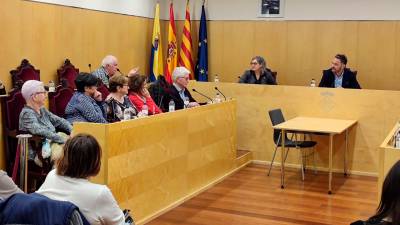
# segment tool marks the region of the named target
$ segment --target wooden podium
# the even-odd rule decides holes
[[[179,204],[227,176],[236,169],[235,159],[237,146],[236,127],[236,99],[226,102],[177,111],[170,113],[165,113],[154,116],[109,124],[75,123],[73,133],[89,133],[96,137],[102,148],[102,162],[100,174],[93,178],[93,182],[105,184],[110,188],[120,207],[130,209],[135,218],[140,224]]]

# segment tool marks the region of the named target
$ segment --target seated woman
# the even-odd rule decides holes
[[[56,169],[49,172],[44,182],[37,192],[51,199],[62,201],[68,201],[76,205],[91,225],[123,225],[125,221],[124,215],[113,196],[111,192],[107,186],[93,183],[89,181],[89,178],[95,176],[99,173],[101,166],[101,149],[97,141],[93,136],[86,134],[78,134],[67,141],[64,147],[62,158],[56,162]]]
[[[0,201],[6,199],[12,195],[18,193],[23,193],[15,184],[12,179],[8,176],[6,172],[2,170],[0,170]]]
[[[266,84],[275,85],[277,84],[269,69],[266,66],[266,62],[263,57],[259,56],[256,56],[251,59],[250,66],[251,64],[251,68],[250,70],[246,70],[242,76],[240,78],[239,83],[258,84]]]
[[[107,122],[113,122],[120,121],[126,119],[130,119],[137,115],[137,111],[136,109],[127,96],[128,92],[128,77],[118,74],[111,77],[109,81],[109,89],[110,93],[107,97],[105,101],[107,106]],[[124,118],[124,114],[128,108],[130,109],[129,114],[129,118]]]
[[[387,174],[384,181],[382,188],[381,198],[379,206],[375,215],[371,217],[366,221],[356,221],[350,225],[400,225],[400,191],[399,193],[400,187],[400,159],[393,166]]]
[[[19,130],[28,132],[32,134],[41,136],[47,139],[51,142],[51,152],[49,151],[47,156],[51,155],[52,160],[58,159],[61,153],[61,149],[59,145],[64,143],[68,137],[65,133],[57,133],[56,128],[61,130],[69,134],[72,130],[72,126],[66,120],[55,115],[47,110],[44,105],[47,95],[47,93],[42,82],[35,80],[28,80],[23,85],[21,89],[21,93],[24,98],[26,103],[19,116]],[[30,151],[30,157],[31,159],[35,158],[35,162],[39,165],[41,163],[37,161],[38,157],[34,157],[34,153]]]
[[[148,107],[148,111],[149,115],[152,115],[162,113],[161,109],[156,105],[145,86],[147,77],[142,75],[136,75],[129,77],[129,98],[138,110],[141,111],[143,107],[143,105],[147,105]]]
[[[102,102],[101,93],[97,90],[97,86],[99,82],[98,78],[91,74],[82,72],[76,77],[75,82],[77,90],[72,97],[66,107],[65,112],[65,116],[68,121],[72,124],[74,122],[86,122],[103,123],[107,123],[105,115],[104,102]]]

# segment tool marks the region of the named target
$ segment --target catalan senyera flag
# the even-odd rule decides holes
[[[207,27],[206,20],[205,7],[203,2],[199,31],[199,37],[198,52],[197,63],[195,72],[195,76],[196,80],[201,81],[208,81],[208,54],[207,33]]]
[[[166,65],[165,74],[165,78],[168,83],[172,84],[172,73],[175,68],[177,65],[177,61],[178,57],[177,52],[177,46],[176,33],[175,22],[174,17],[173,4],[171,1],[170,6],[170,18],[168,32],[168,39],[167,54]]]
[[[163,66],[162,45],[160,28],[159,17],[159,3],[156,4],[153,29],[152,42],[151,54],[150,63],[150,81],[155,81],[158,76],[159,75],[163,75],[164,71]]]
[[[193,70],[192,49],[192,45],[191,30],[190,13],[189,4],[189,0],[187,0],[185,21],[183,31],[181,47],[178,62],[180,66],[184,66],[186,68],[191,72],[190,75],[190,79],[193,79]]]

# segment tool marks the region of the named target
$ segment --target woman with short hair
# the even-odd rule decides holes
[[[56,160],[61,155],[61,145],[65,142],[68,137],[68,134],[72,131],[72,127],[66,120],[55,115],[47,110],[44,106],[47,95],[43,82],[35,80],[28,80],[23,85],[21,89],[21,93],[25,100],[26,104],[20,113],[19,118],[19,130],[31,133],[31,134],[41,136],[49,140],[49,151],[44,154],[44,158],[50,155],[52,160]],[[32,150],[29,153],[29,158],[34,159],[36,164],[41,167],[42,163]],[[56,128],[66,133],[57,133]],[[47,149],[46,147],[41,149]]]
[[[37,192],[51,199],[62,201],[68,201],[76,205],[91,225],[121,225],[125,223],[124,215],[113,196],[109,188],[105,185],[96,184],[89,181],[89,178],[95,176],[99,173],[101,166],[101,147],[95,138],[88,134],[78,134],[66,142],[63,150],[64,154],[56,163],[56,169],[52,170],[47,176],[44,182]]]
[[[135,107],[127,96],[129,88],[128,81],[128,77],[121,75],[115,75],[109,79],[109,89],[110,93],[107,97],[105,101],[107,106],[107,122],[114,122],[124,120],[124,112],[130,108],[129,115],[129,119],[130,119],[137,115],[137,111]]]
[[[75,122],[86,122],[103,123],[107,123],[105,117],[104,102],[102,101],[101,94],[97,89],[99,83],[99,79],[93,75],[89,73],[82,72],[76,77],[75,82],[77,90],[72,97],[68,103],[65,110],[65,117],[71,124]]]
[[[148,114],[151,115],[162,113],[161,109],[159,108],[152,98],[146,87],[145,88],[147,77],[142,75],[134,75],[130,77],[129,78],[129,98],[131,101],[140,112],[145,104],[148,108]]]
[[[271,71],[267,68],[265,59],[260,56],[256,56],[251,59],[250,66],[251,66],[250,70],[246,70],[242,76],[240,78],[239,83],[258,84],[266,84],[275,85],[277,84],[275,79],[272,75]]]

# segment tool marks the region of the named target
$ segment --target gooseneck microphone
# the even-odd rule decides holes
[[[193,87],[192,91],[195,92],[208,99],[213,103],[213,100],[209,97],[204,94],[199,92],[195,89]]]
[[[92,73],[91,64],[89,63],[88,65],[90,73]]]
[[[226,97],[216,86],[215,89],[216,90],[224,97],[225,101],[228,99]]]

